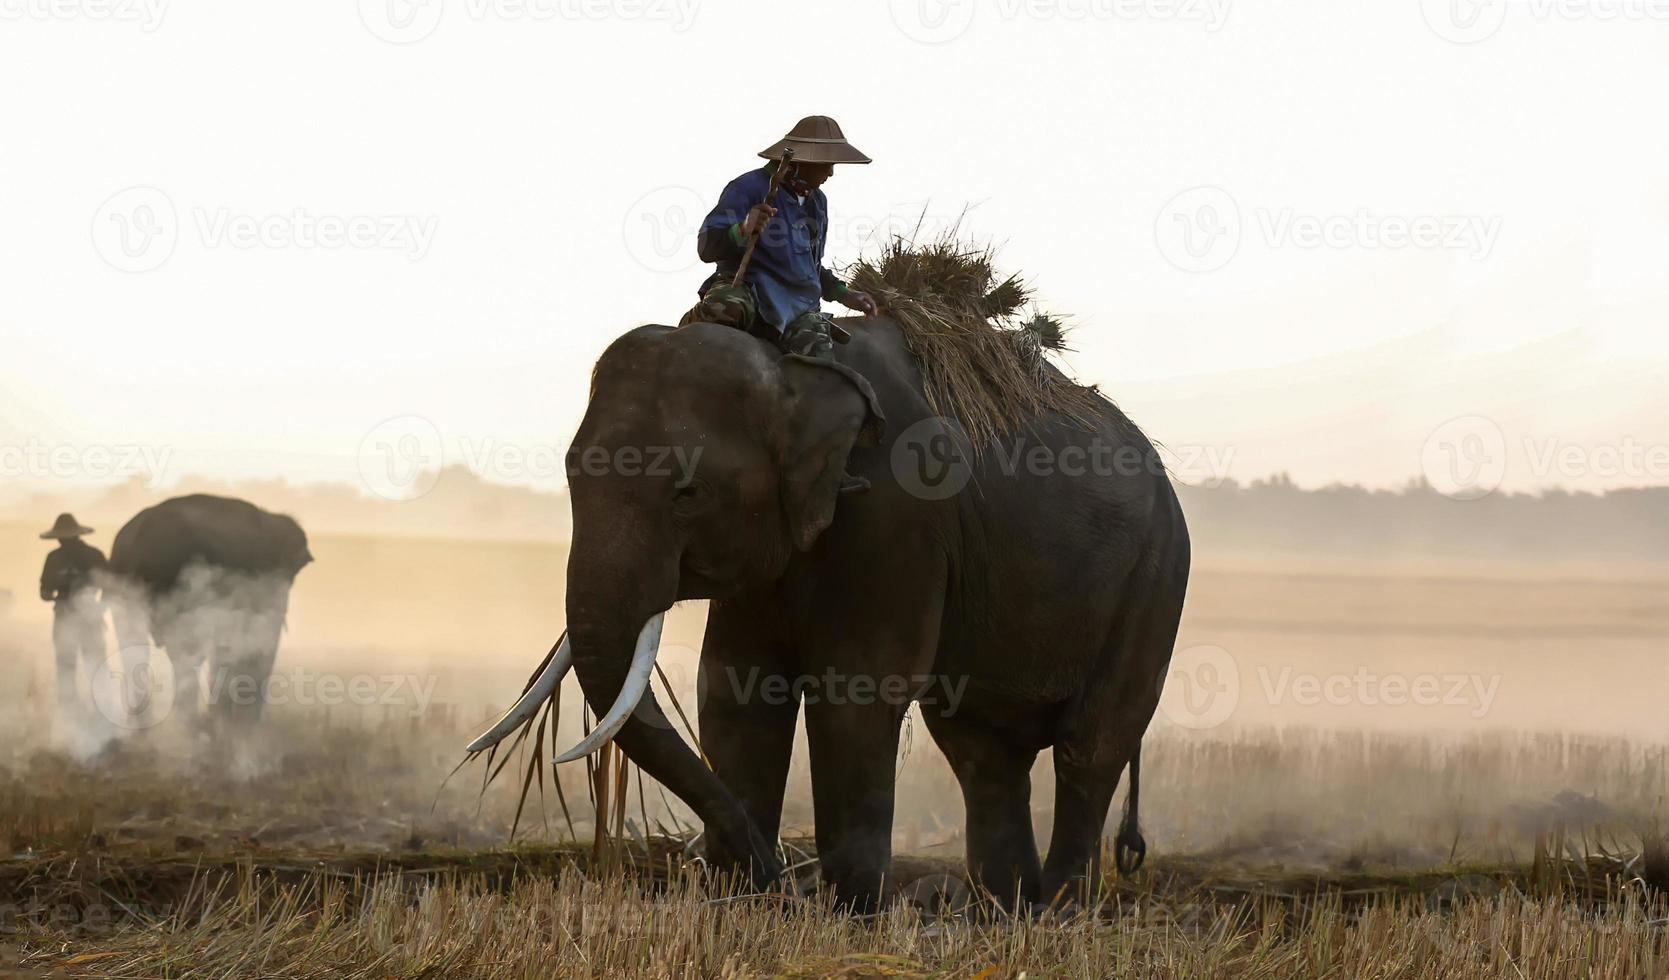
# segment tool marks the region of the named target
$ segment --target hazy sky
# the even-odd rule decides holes
[[[1079,325],[1071,367],[1104,387],[1153,435],[1213,474],[1249,479],[1285,468],[1306,485],[1341,479],[1389,486],[1482,450],[1507,488],[1669,483],[1669,313],[1669,134],[1657,105],[1669,87],[1669,3],[1434,0],[1375,4],[1209,0],[943,0],[797,5],[693,0],[310,0],[262,5],[191,0],[0,0],[0,471],[6,480],[100,477],[90,447],[167,449],[166,473],[360,480],[361,448],[404,436],[500,480],[543,483],[579,418],[590,364],[612,337],[643,321],[675,322],[702,277],[692,231],[722,186],[803,114],[830,113],[875,164],[840,169],[830,183],[833,262],[846,263],[922,213],[935,231],[957,218]]]

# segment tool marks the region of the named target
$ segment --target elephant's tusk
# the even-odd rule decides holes
[[[485,750],[499,743],[535,714],[546,700],[556,691],[571,667],[573,658],[570,643],[566,634],[545,667],[521,698],[489,729],[468,745],[467,752],[474,754]]]
[[[602,747],[622,728],[646,692],[655,664],[665,613],[661,612],[651,617],[640,631],[633,657],[626,679],[614,704],[589,735],[578,744],[553,760],[553,765],[573,761],[588,755]]]

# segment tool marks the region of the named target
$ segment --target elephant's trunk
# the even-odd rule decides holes
[[[768,887],[781,875],[782,867],[771,844],[764,840],[737,800],[676,731],[648,688],[664,613],[656,613],[637,634],[635,644],[630,633],[622,632],[608,640],[583,630],[574,630],[574,668],[587,701],[602,718],[591,735],[556,761],[578,758],[606,743],[611,736],[630,761],[674,793],[699,815],[709,838],[719,840],[724,851],[743,859],[755,887]]]
[[[576,556],[600,554],[577,539],[569,576],[569,631],[518,703],[468,748],[478,752],[498,743],[535,715],[547,698],[555,695],[569,669],[577,676],[585,698],[600,719],[596,728],[578,745],[554,760],[559,763],[579,758],[613,740],[629,760],[684,801],[702,818],[708,836],[722,842],[725,852],[746,857],[755,886],[765,887],[779,876],[782,866],[735,798],[676,731],[649,690],[666,610],[672,605],[677,589],[676,560],[652,569],[622,567],[625,563],[586,561]]]

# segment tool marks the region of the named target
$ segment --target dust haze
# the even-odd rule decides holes
[[[1299,868],[1521,859],[1553,827],[1623,835],[1645,833],[1662,812],[1669,763],[1661,696],[1669,687],[1669,566],[1646,559],[1600,561],[1595,549],[1629,553],[1627,525],[1644,509],[1664,509],[1663,494],[1502,498],[1494,504],[1440,499],[1416,486],[1400,494],[1304,490],[1277,479],[1251,485],[1183,488],[1197,543],[1196,571],[1164,697],[1144,747],[1144,823],[1156,850]],[[290,842],[393,849],[424,838],[484,846],[508,839],[517,788],[502,779],[478,802],[478,766],[442,785],[467,741],[513,698],[564,625],[566,500],[560,495],[499,486],[451,473],[427,502],[375,500],[344,486],[228,488],[299,519],[317,560],[297,577],[261,734],[234,747],[194,735],[175,717],[133,733],[109,724],[66,741],[51,719],[50,605],[32,600],[44,548],[34,522],[0,521],[1,667],[6,673],[7,772],[18,780],[68,744],[91,772],[168,773],[206,786],[229,780],[247,802],[245,820],[204,819],[199,835],[288,832]],[[903,853],[960,856],[962,816],[958,786],[917,717],[910,720],[902,748],[895,846]],[[693,725],[699,700],[696,668],[707,606],[691,601],[670,613],[658,662]],[[591,832],[583,765],[562,772],[568,814],[551,798],[523,818],[519,836],[557,839]],[[695,822],[679,801],[651,786],[634,788],[628,814],[638,828],[675,832]],[[153,503],[140,488],[114,487],[80,502],[106,548],[123,509]],[[798,747],[785,814],[785,834],[812,829],[804,742]],[[1453,538],[1397,536],[1398,513],[1406,526],[1463,528],[1487,517],[1495,547],[1456,548]],[[1047,841],[1053,780],[1047,753],[1034,770],[1033,810],[1040,843]],[[289,821],[299,774],[332,804],[317,815]],[[1380,541],[1349,542],[1350,513],[1363,505],[1378,508]],[[578,740],[583,705],[570,683],[557,741]],[[545,540],[515,540],[499,532],[539,508]],[[1592,518],[1553,537],[1540,519],[1555,509]],[[211,703],[233,695],[210,675],[203,695]]]

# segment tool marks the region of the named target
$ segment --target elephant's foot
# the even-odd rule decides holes
[[[881,909],[885,895],[886,873],[890,864],[890,851],[882,848],[879,853],[847,847],[821,858],[821,879],[825,887],[832,892],[837,907],[851,914],[862,915],[873,914]]]
[[[745,882],[755,890],[764,891],[774,888],[784,879],[784,868],[773,847],[763,837],[752,823],[744,818],[740,825],[733,823],[726,825],[707,823],[704,831],[705,849],[704,858],[714,870],[735,874],[737,882]]]

